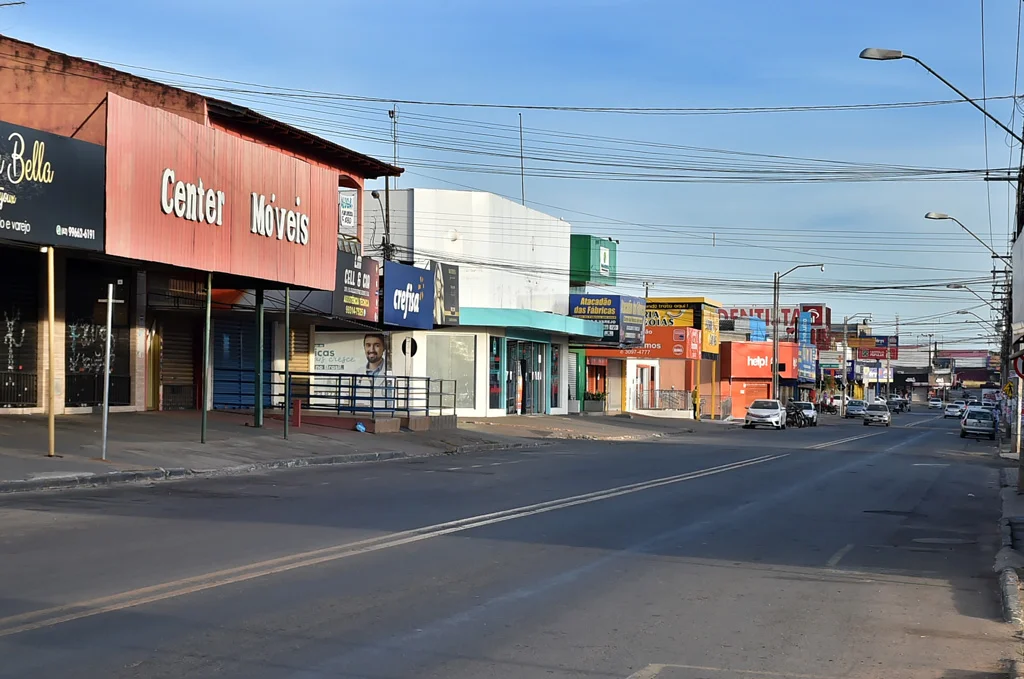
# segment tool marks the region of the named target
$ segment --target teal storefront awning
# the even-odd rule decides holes
[[[604,324],[598,321],[590,321],[553,313],[522,309],[510,309],[461,307],[460,312],[460,325],[467,326],[515,328],[526,330],[569,335],[576,337],[600,340],[604,333]]]

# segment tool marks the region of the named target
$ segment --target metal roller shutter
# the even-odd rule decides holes
[[[162,410],[187,410],[196,408],[195,338],[194,325],[187,319],[170,319],[163,322],[161,349],[161,364]]]
[[[215,318],[213,325],[212,345],[214,377],[213,392],[215,409],[248,409],[254,406],[256,367],[255,357],[259,338],[254,318],[239,317],[235,318]],[[264,334],[264,406],[270,406],[272,344],[269,333]]]
[[[310,364],[310,329],[309,324],[291,327],[291,338],[290,371],[293,375],[292,380],[292,398],[302,398],[304,403],[308,407],[310,387],[310,380],[308,376],[294,373],[309,373],[311,369]]]

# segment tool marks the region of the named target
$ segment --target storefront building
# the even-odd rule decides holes
[[[98,168],[81,162],[98,181],[76,177],[76,185],[101,205],[99,225],[88,224],[90,197],[69,193],[61,200],[76,211],[53,226],[44,218],[36,225],[75,242],[54,242],[56,366],[55,412],[84,412],[100,404],[107,284],[116,286],[112,337],[111,404],[118,410],[211,408],[215,398],[214,374],[237,370],[236,382],[247,385],[249,406],[256,404],[254,368],[282,363],[287,345],[293,358],[308,357],[310,329],[298,323],[287,340],[270,314],[260,325],[254,310],[239,314],[231,301],[239,290],[334,290],[338,243],[338,187],[361,187],[365,178],[398,173],[397,169],[245,109],[6,38],[0,38],[9,57],[0,57],[0,120],[29,125],[52,134],[76,137],[61,144],[87,143],[99,150]],[[48,368],[39,325],[46,273],[38,250],[14,250],[0,246],[0,282],[22,289],[5,312],[8,326],[7,365],[38,373]],[[61,159],[59,143],[41,136],[30,144],[34,173],[51,172],[54,190],[73,172]],[[37,379],[34,399],[24,377],[9,377],[15,397],[7,399],[7,412],[42,412],[46,403],[45,382]],[[216,298],[208,362],[203,358],[207,295]],[[84,250],[83,241],[96,238],[98,246]],[[2,152],[13,160],[18,150],[4,147]],[[268,403],[272,377],[263,384]],[[24,350],[35,345],[33,357]]]
[[[735,419],[744,417],[747,409],[754,400],[771,398],[773,342],[722,342],[721,349],[722,381],[721,392],[725,398],[731,399],[731,414]],[[780,342],[778,359],[780,381],[787,380],[796,381],[798,377],[799,346],[795,343],[789,342]]]
[[[570,384],[577,383],[575,393],[570,393],[570,412],[622,412],[626,396],[624,376],[628,350],[643,347],[645,334],[645,302],[643,298],[609,294],[599,289],[591,293],[574,293],[570,295],[570,315],[575,318],[599,322],[604,326],[604,334],[600,340],[574,350],[576,359],[570,367]],[[573,373],[580,375],[578,380],[571,379]],[[645,400],[650,401],[649,389]]]
[[[723,415],[722,395],[719,389],[720,375],[719,359],[720,351],[720,303],[704,297],[665,298],[647,298],[646,303],[646,326],[654,332],[648,335],[657,344],[671,347],[673,355],[661,360],[661,369],[657,382],[661,390],[679,390],[697,394],[699,416],[717,418]],[[700,332],[700,350],[698,355],[691,359],[678,348],[679,328],[691,328]]]
[[[569,317],[568,255],[570,244],[570,223],[486,192],[413,189],[391,192],[391,238],[399,258],[427,271],[435,261],[457,269],[456,281],[443,287],[457,290],[457,304],[441,303],[458,309],[458,318],[435,319],[432,329],[408,324],[408,317],[390,327],[394,375],[457,380],[456,413],[461,416],[489,416],[568,413],[569,341],[582,343],[599,340],[605,332],[602,323]],[[384,222],[381,208],[364,199],[368,221]],[[386,269],[382,288],[385,309],[397,290],[390,286]],[[402,347],[415,348],[415,353],[398,355]],[[412,281],[415,293],[419,281]]]

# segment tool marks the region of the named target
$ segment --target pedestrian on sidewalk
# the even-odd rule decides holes
[[[691,398],[693,413],[693,419],[698,421],[699,417],[699,408],[698,391],[695,387],[691,392]]]

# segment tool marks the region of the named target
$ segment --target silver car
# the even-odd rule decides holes
[[[872,403],[866,407],[863,417],[863,423],[865,427],[871,424],[882,424],[888,428],[891,423],[891,415],[887,405],[880,403]]]
[[[863,417],[867,407],[866,401],[861,400],[850,400],[846,407],[845,418],[859,418]]]
[[[960,436],[962,438],[969,436],[984,436],[992,440],[996,440],[996,421],[992,412],[984,408],[978,407],[972,407],[967,409],[961,421]]]

